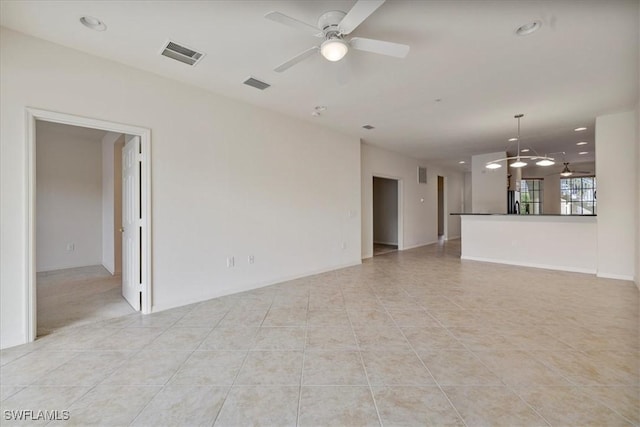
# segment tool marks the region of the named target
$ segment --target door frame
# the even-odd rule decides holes
[[[404,216],[403,207],[403,179],[399,177],[385,174],[373,173],[370,181],[371,189],[371,224],[370,228],[371,242],[371,252],[373,257],[373,234],[374,230],[373,213],[373,178],[381,178],[393,180],[397,182],[398,223],[397,225],[398,241],[398,251],[404,250],[404,244],[403,221]]]
[[[447,176],[438,174],[437,177],[440,178],[441,176],[443,183],[443,189],[442,187],[443,196],[442,200],[443,200],[442,206],[443,216],[443,237],[444,241],[449,240],[448,226],[448,222],[449,216],[447,215],[448,209]],[[436,216],[438,216],[440,207],[439,204],[439,199],[436,191],[436,203],[438,211]],[[440,227],[436,227],[436,236],[439,237],[437,230]]]
[[[140,137],[142,150],[142,180],[141,184],[142,212],[142,247],[141,262],[143,286],[142,295],[142,313],[147,314],[151,312],[152,293],[151,212],[151,129],[74,115],[27,107],[25,111],[26,166],[25,179],[27,190],[26,210],[27,214],[26,229],[26,251],[25,256],[26,280],[24,292],[25,302],[26,329],[25,334],[28,342],[34,341],[37,333],[36,266],[36,125],[37,120],[68,125],[85,127],[132,135]]]

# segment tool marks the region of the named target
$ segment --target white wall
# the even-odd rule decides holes
[[[92,139],[70,132],[70,127],[39,121],[36,127],[36,162],[37,166],[36,187],[36,268],[38,272],[93,265],[99,265],[101,261],[101,205],[102,201],[101,148],[99,140]],[[3,270],[8,266],[3,265]]]
[[[473,189],[472,184],[472,172],[464,172],[464,185],[463,208],[463,212],[468,213],[472,213],[472,193]]]
[[[102,260],[102,264],[110,273],[115,274],[115,247],[114,224],[114,143],[123,135],[116,133],[108,132],[101,141],[102,161]]]
[[[394,245],[398,245],[398,183],[396,180],[374,177],[373,180],[373,238],[375,243]]]
[[[463,173],[456,171],[452,171],[442,167],[362,143],[361,151],[362,189],[362,259],[372,257],[373,234],[372,191],[372,176],[379,176],[400,179],[400,195],[402,210],[399,214],[402,218],[402,230],[399,230],[402,250],[437,242],[437,175],[447,176],[447,189],[448,209],[446,213],[448,220],[448,239],[460,237],[460,217],[450,216],[449,212],[460,212],[463,198]],[[427,184],[417,184],[417,166],[427,166]]]
[[[472,156],[472,213],[507,213],[507,167],[503,161],[500,169],[486,169],[487,162],[506,157],[506,152],[498,152]]]
[[[462,246],[461,257],[464,259],[569,271],[596,273],[597,245],[597,219],[592,216],[577,217],[559,216],[515,215],[464,215],[462,219]]]
[[[0,33],[0,83],[2,94],[0,107],[1,191],[1,326],[2,348],[26,342],[26,191],[25,110],[27,106],[151,128],[153,248],[153,307],[154,311],[252,288],[289,278],[360,263],[360,141],[309,122],[293,119],[119,64],[4,29]],[[226,268],[226,257],[236,256],[235,268]],[[253,255],[256,263],[248,265],[247,256]]]
[[[637,261],[636,245],[632,236],[639,220],[636,211],[639,188],[636,177],[638,164],[637,159],[638,141],[636,133],[638,116],[635,110],[622,113],[600,116],[596,118],[596,164],[598,211],[598,276],[633,280]]]

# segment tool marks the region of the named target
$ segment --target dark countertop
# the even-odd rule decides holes
[[[495,213],[450,213],[450,215],[471,216],[497,216],[532,217],[547,217],[551,216],[566,217],[594,217],[598,216],[594,214],[584,215],[576,215],[578,214],[573,215],[553,214],[536,214],[538,215],[530,214],[517,214]]]

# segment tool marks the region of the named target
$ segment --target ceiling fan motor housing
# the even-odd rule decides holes
[[[324,34],[326,39],[335,38],[341,38],[342,35],[338,27],[340,23],[346,15],[346,13],[341,11],[329,11],[320,16],[318,20],[318,27]]]

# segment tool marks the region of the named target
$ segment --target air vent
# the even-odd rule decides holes
[[[168,41],[163,48],[161,55],[165,56],[191,66],[196,65],[206,54],[199,52],[185,46],[172,41]]]
[[[421,184],[426,184],[427,182],[427,168],[425,167],[418,167],[418,183]]]
[[[364,129],[370,130],[374,129],[374,126],[368,125],[369,124],[362,126]]]
[[[248,77],[243,83],[249,86],[256,88],[260,90],[263,90],[271,86],[270,85],[270,84],[263,82],[252,77]]]

